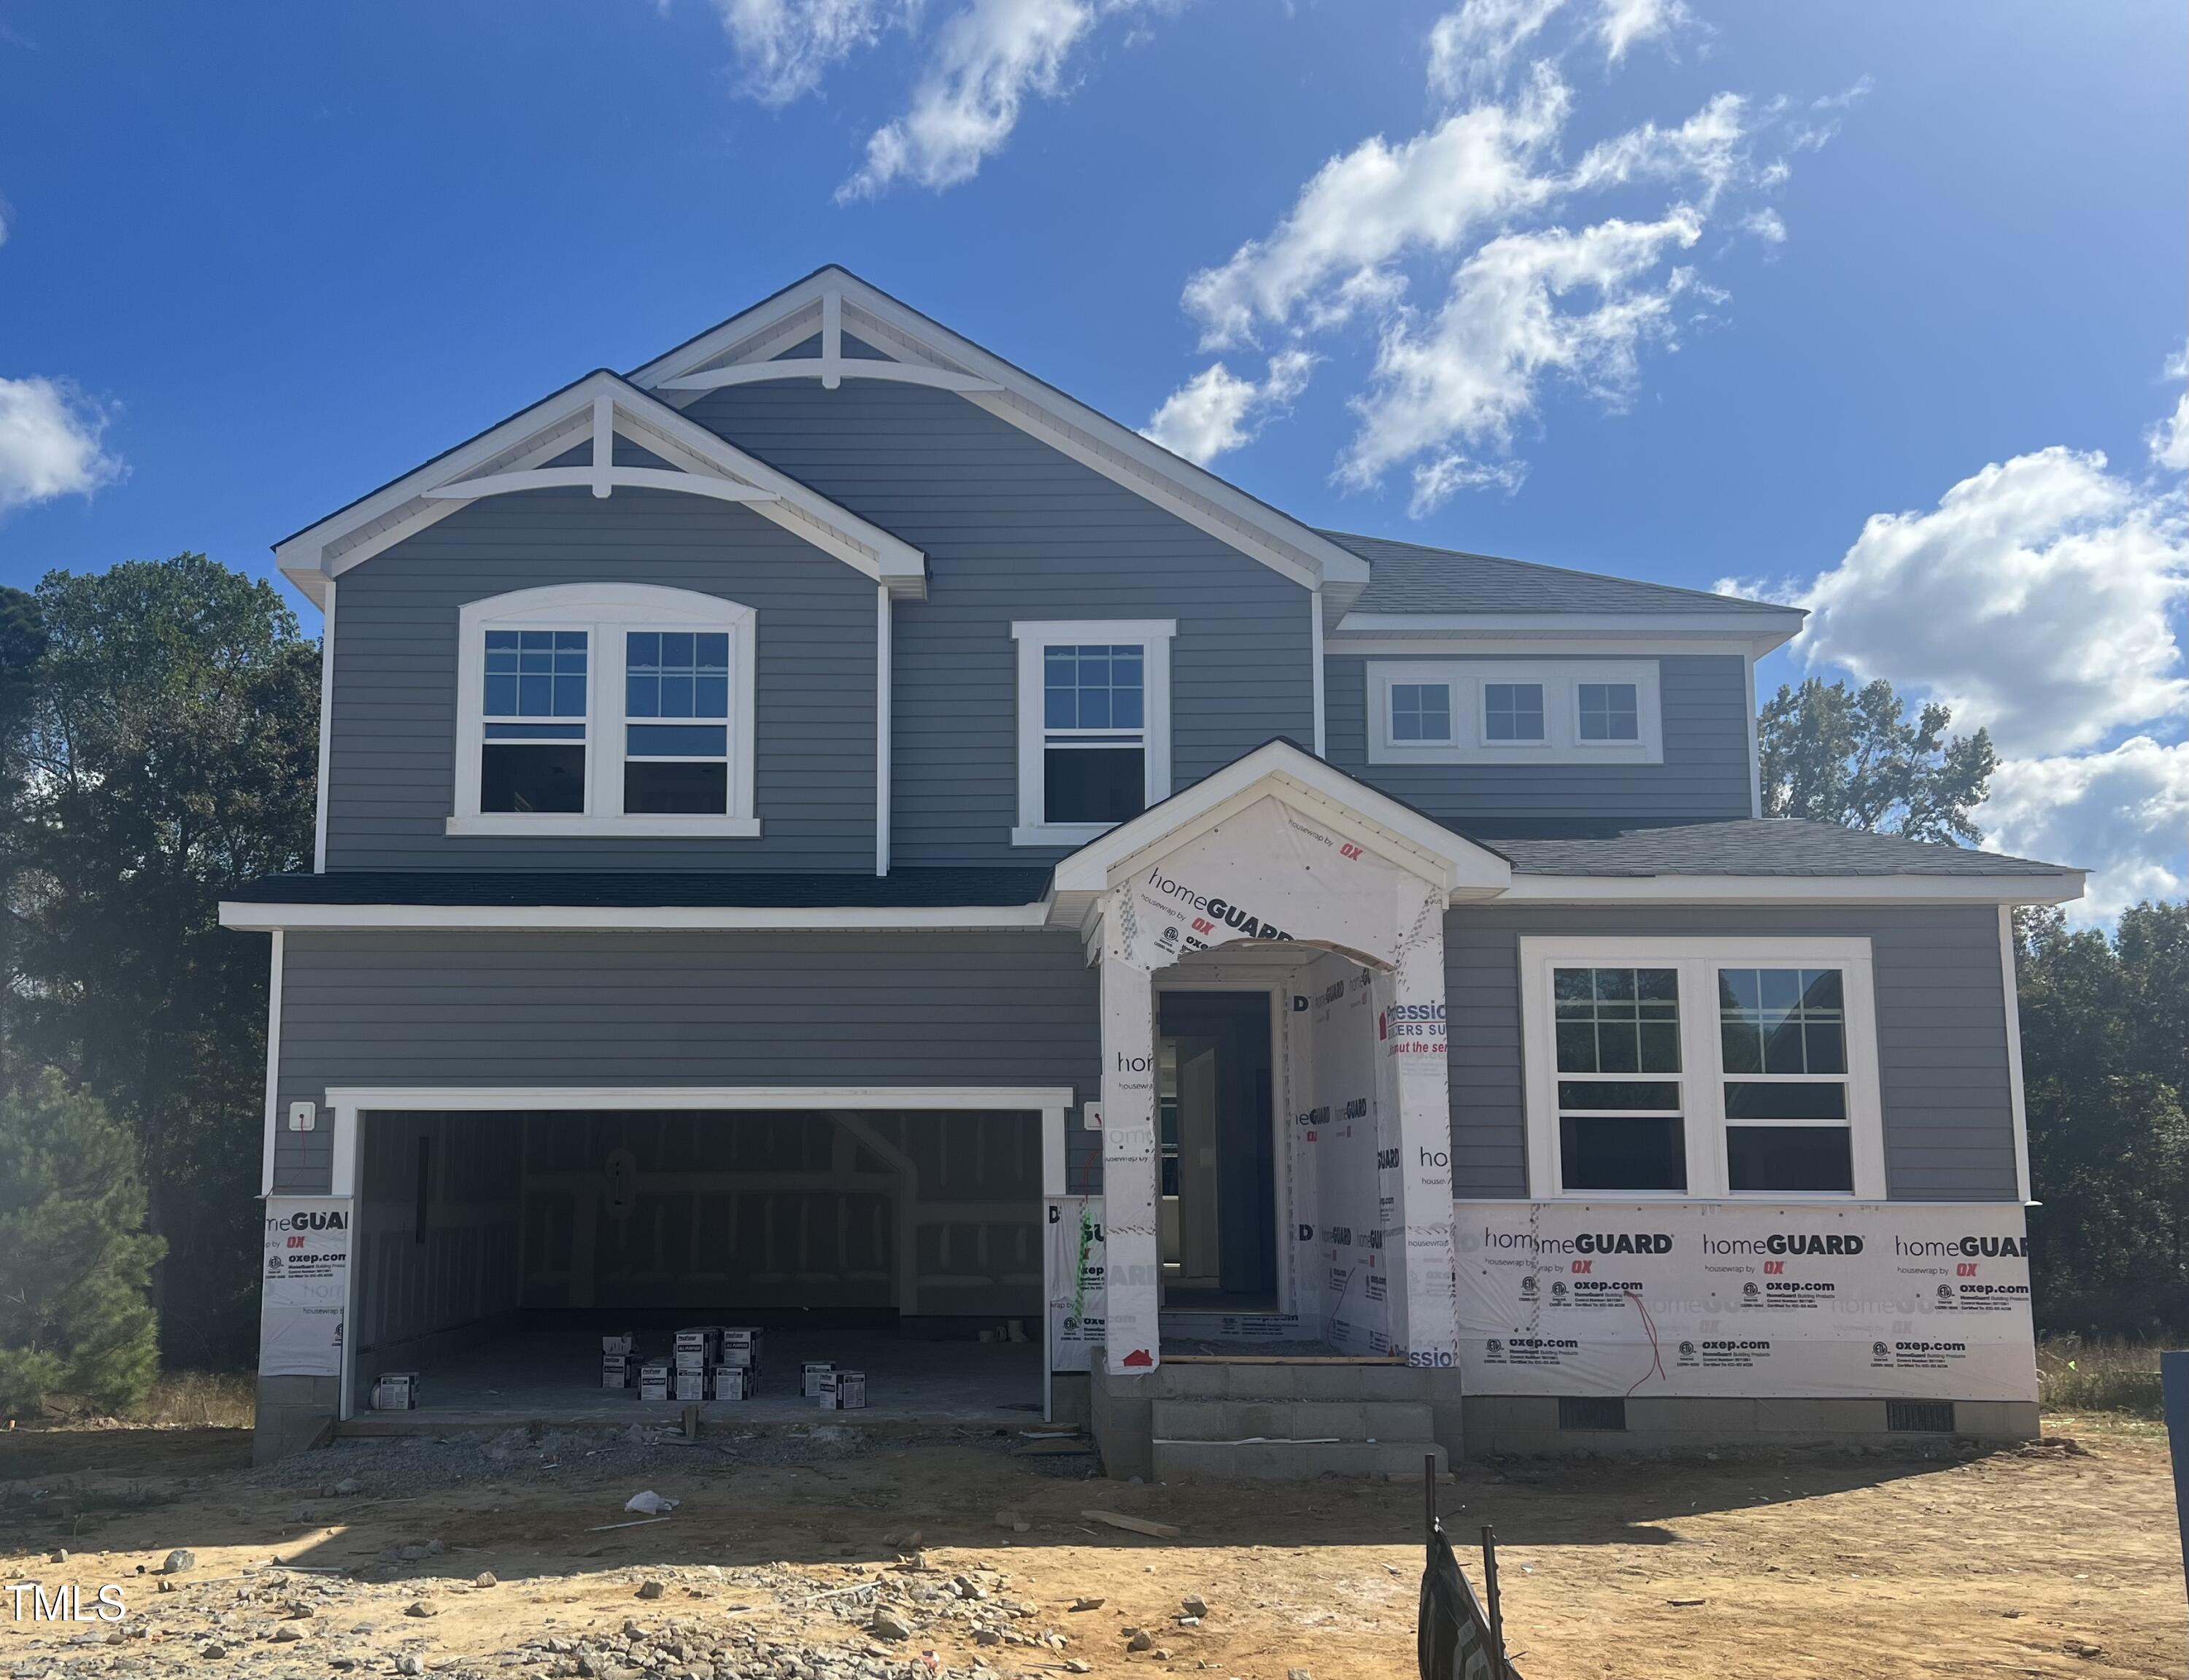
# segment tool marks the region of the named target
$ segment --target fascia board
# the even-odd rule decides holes
[[[1716,876],[1695,875],[1614,876],[1558,876],[1514,873],[1510,888],[1495,901],[1501,905],[1516,904],[1671,903],[1704,905],[1958,904],[2056,905],[2080,898],[2084,891],[2084,871],[2067,871],[2017,876]]]
[[[1462,635],[1475,638],[1569,638],[1682,636],[1752,649],[1759,657],[1785,644],[1800,632],[1804,618],[1799,612],[1759,610],[1752,613],[1666,612],[1398,613],[1349,612],[1332,628],[1332,637],[1366,637]]]
[[[223,900],[218,907],[221,926],[240,931],[501,931],[540,932],[851,931],[874,932],[1039,929],[1047,924],[1049,906],[1045,900],[1021,905],[791,909],[735,906],[585,906],[576,905],[279,905]]]

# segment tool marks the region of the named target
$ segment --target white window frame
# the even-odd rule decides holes
[[[1017,648],[1017,822],[1010,837],[1014,846],[1082,846],[1116,825],[1099,823],[1054,823],[1047,820],[1044,810],[1044,654],[1050,646],[1089,645],[1138,645],[1143,651],[1145,809],[1154,806],[1171,792],[1170,643],[1176,634],[1175,620],[1091,621],[1015,621],[1010,629]]]
[[[1532,658],[1523,660],[1372,657],[1367,662],[1368,758],[1375,764],[1662,764],[1664,756],[1660,662],[1657,659]],[[1451,689],[1453,739],[1449,742],[1399,741],[1391,734],[1391,690],[1399,684],[1445,684]],[[1585,683],[1632,683],[1636,688],[1638,737],[1632,741],[1583,741],[1580,736],[1579,689]],[[1489,685],[1506,683],[1541,685],[1544,699],[1544,735],[1539,741],[1491,741],[1487,732],[1486,691]]]
[[[1845,1203],[1886,1199],[1886,1187],[1871,945],[1867,938],[1523,937],[1519,941],[1519,972],[1530,1198],[1538,1200],[1609,1202],[1656,1200]],[[1678,972],[1682,1097],[1688,1187],[1684,1192],[1563,1189],[1553,1034],[1553,970],[1559,967],[1671,967]],[[1833,967],[1842,972],[1846,1018],[1847,1110],[1852,1184],[1852,1192],[1733,1192],[1728,1188],[1724,1085],[1716,974],[1719,967],[1761,968]]]
[[[459,610],[455,802],[445,827],[450,835],[745,838],[759,837],[761,824],[753,810],[757,613],[754,608],[718,596],[652,585],[587,583],[522,590],[467,603]],[[576,629],[588,633],[585,809],[581,813],[487,813],[479,809],[485,635],[489,629]],[[662,630],[726,632],[730,637],[730,699],[727,811],[723,814],[624,814],[621,809],[625,757],[625,663],[628,633]]]

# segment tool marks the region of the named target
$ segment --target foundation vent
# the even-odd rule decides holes
[[[1558,1400],[1558,1426],[1561,1430],[1624,1431],[1627,1429],[1624,1397],[1564,1396]]]
[[[1950,1434],[1955,1429],[1954,1405],[1950,1401],[1890,1401],[1886,1402],[1886,1425],[1888,1431]]]

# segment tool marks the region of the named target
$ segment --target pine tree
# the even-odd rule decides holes
[[[150,1271],[165,1251],[164,1240],[145,1233],[146,1198],[131,1137],[95,1098],[70,1091],[58,1074],[48,1070],[19,1091],[0,1093],[0,1412],[33,1411],[49,1393],[65,1393],[116,1412],[144,1399],[158,1372],[156,1323],[147,1298]]]

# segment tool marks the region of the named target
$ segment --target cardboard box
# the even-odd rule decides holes
[[[673,1342],[673,1350],[678,1356],[689,1353],[704,1357],[711,1354],[719,1344],[716,1333],[708,1327],[694,1327],[676,1331]]]
[[[741,1401],[752,1398],[751,1372],[749,1367],[728,1364],[716,1366],[713,1373],[714,1400]]]
[[[833,1377],[834,1368],[832,1362],[809,1361],[804,1363],[802,1369],[801,1397],[808,1399],[817,1399],[822,1392],[821,1381],[824,1376]]]
[[[603,1358],[602,1387],[609,1390],[623,1390],[632,1386],[636,1373],[636,1361],[629,1356]]]
[[[863,1372],[846,1370],[837,1373],[835,1381],[835,1398],[838,1409],[863,1409],[866,1405],[866,1378]]]
[[[666,1401],[670,1399],[670,1367],[665,1361],[654,1361],[642,1365],[639,1371],[638,1391],[641,1401]]]
[[[816,1397],[822,1409],[837,1409],[839,1374],[832,1367],[819,1373]]]
[[[706,1399],[706,1376],[704,1369],[686,1369],[680,1367],[675,1373],[671,1385],[671,1396],[675,1401],[681,1403],[699,1402]]]
[[[604,1357],[620,1357],[633,1355],[636,1351],[636,1335],[635,1332],[627,1331],[611,1334],[604,1334],[602,1339],[602,1349]]]
[[[418,1373],[386,1373],[376,1374],[370,1393],[370,1406],[372,1410],[405,1410],[416,1408]]]

